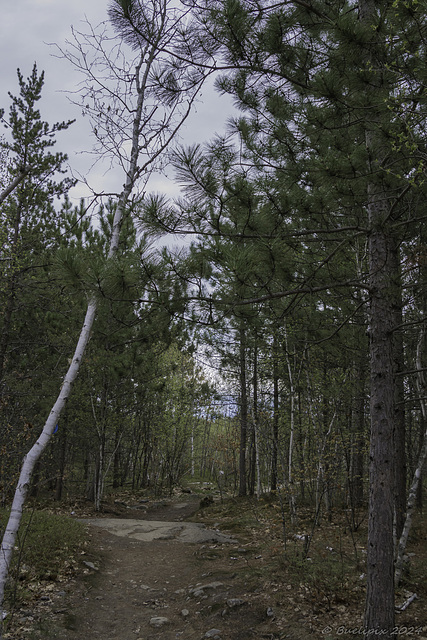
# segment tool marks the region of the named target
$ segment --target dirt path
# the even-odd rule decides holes
[[[85,557],[87,575],[73,584],[61,597],[55,614],[53,635],[45,635],[60,640],[80,640],[87,637],[105,640],[200,640],[204,638],[219,638],[223,640],[248,640],[252,638],[279,638],[274,633],[273,621],[269,618],[265,602],[254,593],[248,594],[239,577],[239,568],[246,564],[245,549],[227,542],[212,542],[184,543],[176,538],[142,541],[131,537],[115,535],[99,526],[90,525],[91,540],[90,551]],[[188,500],[183,504],[173,504],[155,509],[141,515],[144,520],[181,522],[197,509],[198,503]]]

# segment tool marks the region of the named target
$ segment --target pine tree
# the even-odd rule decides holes
[[[64,122],[51,125],[43,120],[37,105],[42,96],[44,73],[39,74],[35,64],[31,75],[26,80],[18,69],[19,96],[9,93],[11,104],[8,118],[3,118],[7,135],[0,143],[6,158],[3,183],[12,184],[17,176],[19,182],[0,205],[1,222],[3,231],[0,297],[1,301],[0,324],[0,401],[1,435],[4,454],[2,468],[2,500],[8,499],[16,477],[17,467],[22,456],[26,438],[32,439],[32,429],[49,405],[51,376],[67,340],[62,332],[64,314],[69,301],[52,274],[51,266],[54,254],[61,241],[61,226],[55,200],[63,196],[74,183],[70,178],[60,176],[65,173],[63,165],[68,158],[65,154],[53,151],[57,135],[72,123]],[[57,301],[61,300],[62,309],[58,312]]]
[[[394,483],[395,384],[396,343],[393,339],[400,299],[398,263],[392,259],[398,245],[411,238],[417,216],[412,205],[418,200],[417,191],[424,191],[424,140],[425,116],[423,92],[425,77],[424,33],[426,28],[425,7],[415,3],[366,1],[357,6],[343,2],[294,3],[283,5],[233,0],[205,4],[200,25],[210,24],[206,36],[224,67],[235,69],[218,80],[218,87],[232,96],[245,114],[234,121],[234,130],[240,138],[246,165],[260,176],[258,189],[268,197],[271,210],[288,222],[281,229],[281,238],[301,242],[307,248],[304,265],[305,278],[290,291],[277,294],[298,296],[306,292],[340,290],[350,296],[357,286],[366,289],[369,299],[371,431],[370,527],[368,545],[368,584],[365,623],[366,629],[390,636],[394,622],[393,551]],[[344,262],[344,256],[350,255],[355,235],[368,237],[368,274],[356,272],[354,262]]]
[[[59,243],[60,232],[53,200],[64,195],[75,182],[69,178],[64,178],[57,182],[57,176],[65,172],[63,166],[68,156],[59,152],[53,153],[49,150],[55,145],[55,137],[57,133],[68,128],[73,121],[57,123],[52,126],[42,119],[36,104],[41,98],[44,81],[44,72],[39,75],[35,64],[31,76],[25,80],[21,72],[17,71],[20,92],[18,97],[9,92],[11,103],[9,117],[6,123],[9,136],[1,145],[8,155],[9,163],[6,168],[11,181],[25,173],[20,183],[4,202],[1,208],[2,221],[9,231],[2,248],[8,255],[8,261],[2,264],[3,298],[3,308],[0,347],[0,394],[4,394],[3,383],[4,369],[15,307],[27,292],[35,288],[48,258],[49,252]]]

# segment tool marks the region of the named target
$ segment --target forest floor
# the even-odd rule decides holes
[[[362,617],[364,605],[363,542],[367,530],[360,525],[358,533],[351,535],[345,522],[324,522],[315,531],[310,529],[310,517],[298,523],[298,533],[294,533],[281,516],[280,505],[273,501],[255,502],[229,499],[200,508],[201,495],[184,493],[161,501],[142,500],[124,492],[105,504],[102,514],[94,514],[88,507],[74,505],[73,517],[89,520],[93,517],[110,519],[179,523],[190,521],[202,523],[215,533],[222,532],[227,538],[206,537],[198,542],[184,542],[179,539],[180,523],[165,538],[148,540],[114,533],[102,526],[87,523],[87,545],[75,563],[75,575],[41,585],[34,600],[21,605],[14,614],[14,622],[4,637],[13,640],[79,640],[86,637],[103,640],[200,640],[207,638],[226,640],[275,639],[286,640],[336,639],[343,637],[362,638]],[[418,595],[407,608],[396,615],[396,636],[411,637],[427,640],[427,556],[425,523],[420,521],[414,525],[410,554],[411,570],[396,596],[396,605],[401,606],[414,592]],[[303,545],[310,540],[308,559],[303,559]],[[283,525],[288,526],[285,549]],[[128,531],[136,530],[124,523]]]

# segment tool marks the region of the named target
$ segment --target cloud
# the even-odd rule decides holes
[[[2,18],[0,22],[0,76],[2,80],[0,88],[0,106],[8,110],[10,102],[8,91],[15,95],[19,92],[15,69],[19,67],[25,78],[29,75],[35,61],[39,70],[45,70],[45,83],[40,108],[42,118],[51,123],[76,118],[76,123],[67,131],[57,133],[57,150],[68,154],[70,164],[76,171],[88,176],[95,190],[104,191],[119,190],[123,181],[121,170],[107,172],[107,166],[100,164],[91,170],[94,158],[83,153],[92,149],[92,139],[88,120],[82,117],[80,109],[69,101],[66,91],[75,89],[81,77],[66,60],[55,57],[55,50],[47,43],[56,43],[63,47],[71,35],[71,24],[78,28],[86,16],[94,26],[106,19],[107,0],[74,0],[68,3],[61,0],[17,0],[2,7]],[[226,119],[233,110],[230,99],[216,95],[211,83],[203,89],[201,100],[181,131],[179,141],[189,144],[206,141],[212,137],[216,131],[224,131]],[[171,196],[177,194],[178,190],[172,179],[156,176],[148,190],[163,191]],[[80,185],[70,194],[76,199],[89,194],[86,187]]]

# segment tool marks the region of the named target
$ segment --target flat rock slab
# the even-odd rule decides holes
[[[206,528],[205,525],[198,523],[154,521],[130,519],[102,518],[81,519],[81,521],[103,529],[115,535],[134,539],[145,542],[150,542],[156,540],[175,540],[186,543],[205,543],[212,542],[237,544],[235,539],[218,531]]]

